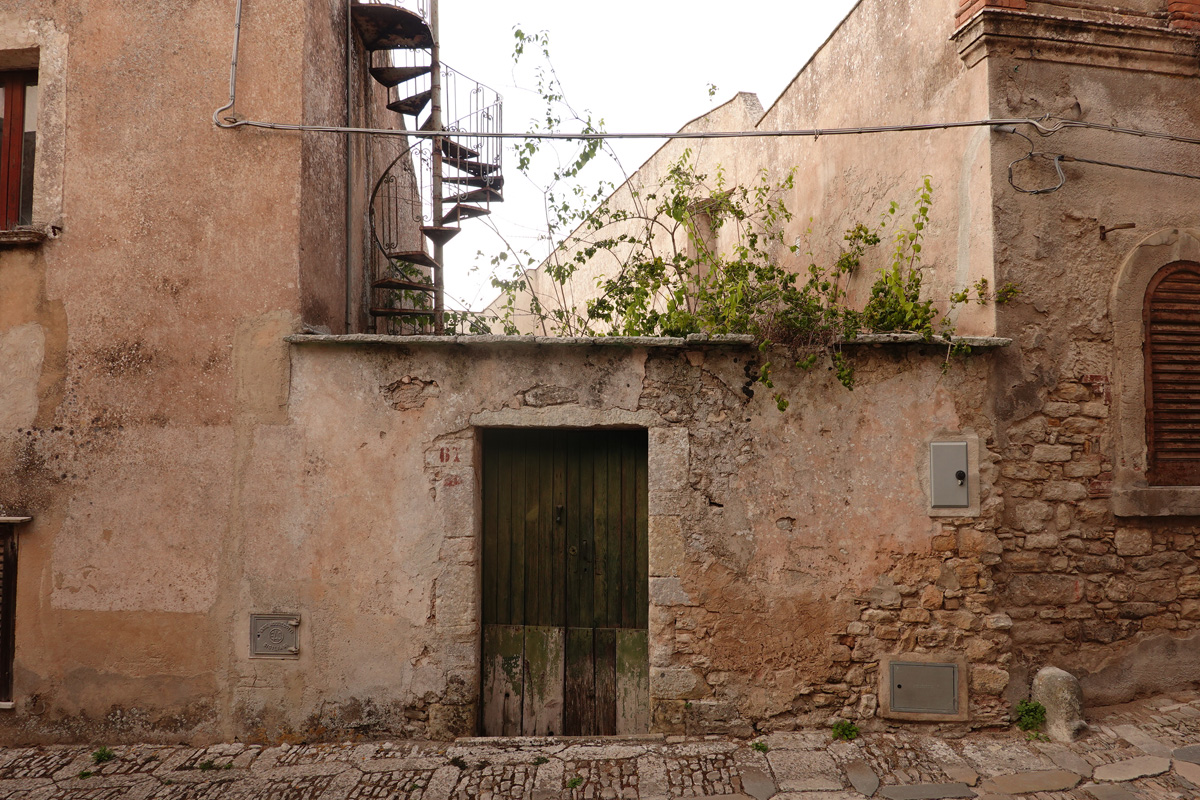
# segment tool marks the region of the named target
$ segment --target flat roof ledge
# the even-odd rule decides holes
[[[511,346],[598,347],[652,348],[724,347],[742,348],[755,346],[754,337],[743,334],[691,334],[685,337],[634,337],[612,336],[580,337],[558,337],[507,335],[412,335],[406,336],[367,334],[336,335],[326,334],[295,334],[284,338],[289,344],[302,345],[430,346],[459,346],[478,347]],[[841,345],[911,345],[944,346],[962,344],[977,348],[1006,347],[1013,343],[1011,338],[980,336],[934,337],[930,339],[919,333],[879,333],[860,335],[852,339],[839,339]]]
[[[587,337],[555,337],[508,335],[452,335],[446,336],[424,335],[399,336],[368,334],[334,335],[316,335],[298,334],[285,337],[288,343],[300,345],[322,344],[327,345],[418,346],[539,346],[582,347],[597,346],[639,348],[683,348],[701,346],[746,347],[755,345],[753,337],[748,335],[717,335],[693,334],[686,337],[631,337],[609,336]]]
[[[1010,338],[987,336],[953,336],[947,337],[938,335],[928,338],[919,333],[873,333],[871,334],[861,334],[852,339],[842,339],[838,342],[843,345],[887,345],[891,344],[945,346],[960,344],[976,348],[988,348],[1007,347],[1014,341]]]

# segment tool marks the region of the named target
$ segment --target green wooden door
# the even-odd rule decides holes
[[[610,735],[648,732],[649,727],[647,495],[647,436],[644,430],[583,431],[534,429],[496,429],[483,432],[482,614],[483,618],[482,725],[483,735]]]

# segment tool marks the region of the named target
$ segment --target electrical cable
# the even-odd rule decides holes
[[[1018,136],[1026,140],[1030,149],[1025,155],[1011,162],[1008,168],[1008,180],[1013,189],[1024,194],[1037,195],[1056,192],[1066,184],[1067,179],[1062,167],[1062,162],[1075,162],[1181,178],[1200,180],[1200,176],[1181,172],[1070,156],[1065,154],[1037,151],[1031,139],[1011,126],[1000,126],[997,131]],[[1057,185],[1035,189],[1028,189],[1017,185],[1014,175],[1016,165],[1036,158],[1040,158],[1052,161],[1057,173],[1058,181]]]

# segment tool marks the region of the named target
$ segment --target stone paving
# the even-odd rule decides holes
[[[391,742],[279,745],[222,744],[203,748],[145,744],[113,747],[109,760],[96,759],[97,748],[56,746],[0,749],[0,800],[509,800],[853,800],[870,796],[890,800],[941,800],[945,798],[1052,800],[1200,800],[1200,693],[1191,693],[1102,710],[1092,716],[1090,732],[1071,746],[1027,738],[1019,732],[979,733],[956,739],[940,738],[909,729],[865,734],[850,742],[834,742],[827,732],[774,733],[751,740],[649,736],[618,739],[462,739],[453,743]]]

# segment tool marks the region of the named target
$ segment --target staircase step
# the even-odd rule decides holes
[[[418,14],[392,5],[354,2],[351,6],[352,17],[368,50],[405,49],[429,49],[433,47],[433,37],[429,26]]]
[[[480,155],[479,151],[473,149],[447,138],[441,139],[441,146],[443,154],[449,158],[462,159],[475,159]]]
[[[420,266],[424,266],[433,269],[437,269],[441,267],[433,258],[423,251],[398,251],[396,252],[389,252],[385,255],[390,259]]]
[[[421,229],[424,235],[436,243],[444,245],[456,236],[460,231],[458,227],[435,226],[423,226]]]
[[[414,116],[418,116],[425,107],[431,101],[432,95],[432,89],[418,94],[392,102],[387,105],[388,109],[398,113]]]
[[[490,210],[474,206],[458,204],[453,207],[449,212],[445,214],[442,221],[443,225],[450,223],[461,222],[462,220],[486,216],[492,213]]]
[[[431,114],[420,127],[418,130],[423,131],[433,131],[433,118]]]
[[[426,266],[433,270],[440,269],[441,265],[434,261],[432,255],[418,249],[418,251],[398,251],[390,253],[386,253],[391,260],[402,261],[407,264],[415,264],[419,266]]]
[[[504,184],[504,178],[500,175],[493,175],[489,176],[470,177],[466,176],[448,176],[443,178],[443,183],[448,184],[455,184],[500,190]]]
[[[500,166],[477,161],[452,157],[447,157],[443,159],[443,163],[465,172],[467,172],[477,177],[488,175],[499,170]]]
[[[430,292],[435,291],[435,287],[427,283],[422,283],[394,277],[386,277],[372,282],[372,289],[400,290],[407,291],[419,291]]]
[[[422,75],[429,74],[432,69],[428,66],[419,66],[417,67],[372,67],[369,72],[375,80],[386,87],[391,88],[411,79]]]
[[[432,317],[437,313],[433,310],[416,309],[376,308],[370,308],[370,316],[379,317],[423,316]]]
[[[501,192],[494,188],[486,187],[484,188],[475,189],[447,198],[457,203],[496,203],[503,202],[503,196]]]

